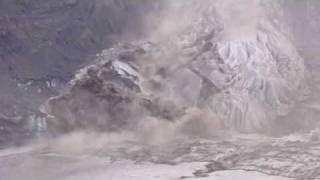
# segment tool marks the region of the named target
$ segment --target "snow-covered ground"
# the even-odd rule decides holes
[[[52,147],[54,143],[49,146],[45,145],[14,150],[7,150],[0,153],[0,180],[116,180],[180,180],[184,179],[191,180],[271,180],[320,179],[320,152],[319,154],[320,145],[314,133],[303,135],[293,135],[282,138],[272,138],[255,135],[238,136],[227,140],[202,140],[198,139],[169,143],[165,145],[150,146],[144,145],[126,143],[122,145],[109,144],[102,148],[101,147],[94,150],[83,149],[83,152],[73,152],[69,149],[65,149],[58,151],[57,147]],[[88,146],[92,146],[92,142],[86,141]],[[81,147],[75,144],[70,144],[70,148],[73,146]]]
[[[261,173],[252,171],[234,170],[220,171],[209,174],[203,177],[199,177],[195,176],[195,172],[201,169],[205,169],[206,162],[183,163],[178,165],[170,165],[147,163],[148,162],[136,163],[132,161],[119,161],[111,163],[108,159],[102,158],[92,158],[78,159],[78,160],[59,157],[48,157],[44,156],[37,159],[42,163],[34,164],[36,161],[27,160],[27,162],[23,162],[11,167],[2,167],[9,164],[1,164],[1,180],[17,180],[21,179],[28,180],[40,180],[44,179],[61,180],[176,180],[181,179],[198,180],[289,180],[289,178],[280,177],[268,175]],[[16,162],[7,162],[11,164]]]

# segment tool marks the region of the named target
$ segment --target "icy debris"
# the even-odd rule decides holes
[[[32,84],[32,81],[28,81],[25,83],[17,83],[17,86],[21,89],[27,90]]]
[[[32,116],[28,117],[28,123],[29,129],[34,131],[37,132],[43,132],[47,130],[47,122],[45,118],[34,115],[30,115]]]
[[[131,79],[132,77],[134,77],[138,78],[139,76],[138,72],[135,70],[129,65],[123,62],[119,61],[114,61],[112,64],[115,69],[120,75],[124,77],[129,78]],[[132,79],[134,81],[136,79]]]

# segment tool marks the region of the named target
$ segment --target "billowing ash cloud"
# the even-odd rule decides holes
[[[211,137],[223,132],[255,132],[272,133],[279,131],[289,123],[286,118],[300,101],[304,100],[308,93],[308,89],[305,83],[305,69],[303,61],[292,42],[291,33],[281,14],[282,9],[277,1],[261,0],[232,0],[204,1],[192,0],[163,1],[162,10],[146,19],[147,25],[145,38],[139,42],[124,43],[105,50],[97,56],[95,63],[81,70],[72,82],[70,90],[61,96],[50,99],[45,106],[45,111],[49,114],[48,121],[48,129],[57,134],[86,129],[102,132],[132,132],[141,137],[193,136]]]

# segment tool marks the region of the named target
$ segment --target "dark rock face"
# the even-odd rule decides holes
[[[67,132],[81,128],[93,128],[97,130],[107,130],[111,131],[119,128],[126,123],[125,120],[129,118],[131,112],[130,111],[138,95],[139,87],[130,80],[121,76],[115,69],[114,62],[109,62],[98,68],[93,67],[85,70],[86,71],[84,75],[81,79],[75,81],[68,93],[60,97],[51,99],[48,104],[49,109],[49,113],[55,115],[55,120],[48,120],[48,126],[51,130],[56,131]]]
[[[124,37],[133,39],[143,33],[143,16],[150,11],[154,10],[153,2],[142,0],[137,1],[125,0],[59,0],[55,1],[39,0],[1,0],[0,5],[0,80],[1,85],[0,90],[0,112],[10,117],[23,116],[24,119],[34,114],[39,114],[38,108],[46,99],[57,94],[71,78],[75,71],[88,62],[91,57],[101,50],[121,41],[120,37]]]
[[[49,100],[46,105],[46,112],[50,115],[47,119],[48,127],[49,131],[54,134],[60,134],[82,129],[106,132],[120,131],[135,128],[140,120],[147,117],[154,117],[163,119],[168,121],[172,121],[183,114],[182,110],[179,110],[173,102],[168,101],[144,94],[140,86],[141,76],[135,65],[136,63],[120,60],[126,54],[131,54],[130,59],[134,58],[133,54],[141,58],[146,51],[141,48],[129,47],[121,50],[113,57],[109,57],[104,61],[87,67],[81,70],[76,77],[71,83],[71,86],[67,93]]]
[[[320,1],[310,0],[303,1],[295,0],[290,1],[282,1],[288,23],[292,29],[294,34],[295,42],[301,53],[306,59],[306,64],[317,65],[318,63],[320,40],[319,30],[320,24]]]

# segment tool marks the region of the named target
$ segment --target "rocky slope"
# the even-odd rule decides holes
[[[141,129],[140,125],[152,122],[161,122],[172,121],[177,131],[188,131],[208,135],[213,135],[215,131],[226,130],[245,132],[254,132],[273,133],[290,131],[312,127],[317,122],[307,122],[291,121],[289,116],[299,103],[309,97],[309,91],[305,76],[306,72],[303,59],[293,44],[292,35],[281,13],[274,13],[283,10],[279,3],[270,1],[255,1],[252,5],[243,0],[243,5],[255,10],[248,14],[244,13],[244,7],[235,5],[233,1],[217,2],[199,2],[191,0],[183,3],[177,2],[164,13],[169,14],[168,18],[163,17],[159,23],[159,31],[150,36],[151,41],[120,45],[102,52],[94,64],[81,70],[71,84],[70,90],[59,97],[49,100],[46,111],[51,116],[48,121],[49,127],[57,130],[85,128],[93,126],[103,131],[107,131],[115,126],[117,130],[124,130],[127,126],[130,130]],[[178,12],[181,16],[181,23],[172,28],[172,19],[170,15]],[[239,13],[239,18],[230,18],[232,10]],[[210,127],[207,131],[203,127]]]
[[[31,122],[32,128],[37,128],[37,123],[32,125],[32,122],[41,121],[42,114],[39,111],[39,106],[47,99],[51,96],[57,95],[63,88],[68,81],[72,78],[74,71],[83,66],[90,61],[91,57],[103,49],[109,47],[116,42],[120,42],[122,38],[129,39],[133,39],[143,34],[143,20],[148,11],[156,11],[155,2],[146,1],[142,1],[112,0],[68,0],[46,1],[3,0],[0,3],[0,79],[1,86],[0,91],[0,114],[15,119],[22,119],[20,123],[17,127],[27,127]],[[6,122],[1,120],[0,126],[6,129]]]

